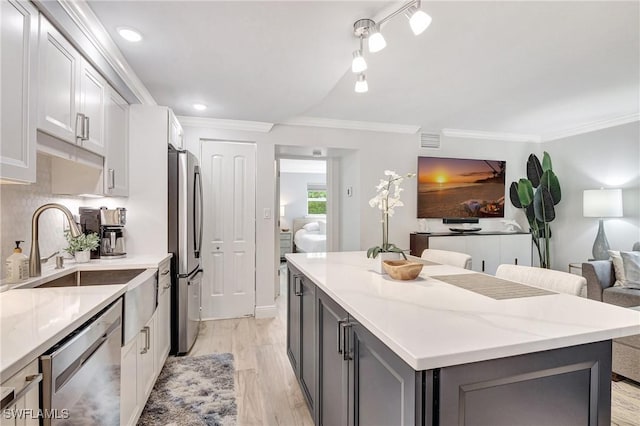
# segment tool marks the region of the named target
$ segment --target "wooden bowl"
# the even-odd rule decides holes
[[[383,260],[383,267],[390,277],[397,280],[413,280],[417,278],[423,267],[423,263],[409,261],[407,260]]]

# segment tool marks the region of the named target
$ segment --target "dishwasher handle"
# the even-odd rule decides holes
[[[54,379],[55,387],[56,392],[60,390],[92,357],[105,343],[113,333],[120,329],[120,317],[118,320],[113,322],[107,331],[86,350],[82,354]]]

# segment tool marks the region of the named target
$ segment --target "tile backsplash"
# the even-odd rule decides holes
[[[51,195],[51,158],[45,155],[38,154],[37,161],[37,183],[28,185],[10,184],[0,184],[0,245],[1,277],[6,278],[6,258],[11,255],[15,240],[24,240],[21,246],[25,255],[29,256],[31,236],[31,223],[33,212],[40,206],[47,203],[59,203],[69,208],[74,215],[78,215],[78,207],[85,204],[82,197],[64,196]],[[39,224],[39,238],[40,252],[42,257],[48,256],[55,251],[64,249],[67,245],[63,234],[65,227],[66,220],[61,212],[54,209],[46,210],[40,217]]]

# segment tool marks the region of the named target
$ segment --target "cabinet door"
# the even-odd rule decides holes
[[[526,266],[531,266],[532,258],[532,242],[530,234],[515,234],[511,235],[502,235],[500,245],[501,249],[500,260],[500,264],[514,264]]]
[[[138,395],[141,393],[138,389],[137,371],[138,353],[138,339],[132,339],[129,343],[121,348],[121,376],[120,425],[134,425],[139,407]]]
[[[466,237],[460,236],[443,236],[439,237],[429,237],[428,243],[428,247],[431,249],[445,250],[452,251],[467,253]]]
[[[172,110],[169,110],[169,117],[168,121],[169,125],[169,143],[177,149],[183,149],[183,131],[181,126]]]
[[[315,307],[316,301],[316,288],[314,284],[305,277],[302,277],[299,286],[301,294],[300,299],[300,306],[301,310],[300,315],[301,320],[300,331],[300,374],[299,378],[303,392],[313,418],[315,418],[315,406],[316,374],[316,311]]]
[[[154,354],[154,324],[156,313],[145,326],[138,335],[138,360],[137,370],[139,399],[141,406],[144,406],[153,386],[155,377]]]
[[[105,143],[106,147],[105,166],[105,194],[113,196],[128,196],[129,190],[129,160],[128,149],[129,145],[128,130],[128,103],[113,89],[108,86],[105,107]]]
[[[7,179],[25,182],[36,182],[36,151],[37,75],[38,12],[28,1],[9,0],[0,2],[0,48],[3,58],[0,76],[0,142],[0,179]]]
[[[299,290],[301,275],[294,269],[290,267],[288,270],[287,287],[287,353],[295,373],[299,378],[300,358],[300,331],[301,319],[300,315],[301,311],[300,305]]]
[[[316,424],[320,426],[346,425],[348,413],[348,371],[349,363],[343,352],[342,325],[347,323],[348,317],[347,312],[319,289],[315,289],[317,293],[318,343],[317,351],[318,355],[317,370],[318,370],[316,407],[317,417]]]
[[[483,272],[489,274],[495,274],[497,267],[500,262],[500,247],[501,237],[496,235],[471,235],[473,236],[459,237],[466,240],[467,248],[467,253],[472,256],[472,270],[479,272]]]
[[[80,77],[79,112],[84,114],[84,138],[79,139],[79,144],[84,148],[94,153],[101,155],[105,154],[104,124],[105,114],[105,99],[107,83],[91,65],[83,58],[80,62]]]
[[[350,325],[346,331],[348,337],[346,346],[349,351],[350,362],[349,389],[349,425],[415,425],[416,395],[416,372],[379,340],[358,323],[350,319]]]
[[[159,282],[160,292],[156,314],[155,341],[155,366],[156,374],[160,372],[164,364],[170,349],[170,286],[171,284],[168,265],[167,263],[166,270],[167,271],[166,280],[162,275],[162,269],[158,272],[161,274]]]
[[[31,390],[29,391],[12,405],[6,407],[0,415],[0,426],[37,426],[39,423],[37,416],[39,407],[39,386],[36,378],[39,372],[38,365],[38,361],[34,360],[26,367],[0,385],[3,391],[11,388],[15,395],[28,386],[31,386]],[[27,410],[31,410],[33,415],[29,416]],[[3,392],[2,396],[5,396]]]
[[[75,144],[77,139],[81,136],[82,121],[77,110],[79,92],[77,91],[81,58],[71,44],[40,14],[39,74],[40,88],[38,96],[38,128],[43,131],[62,140]]]

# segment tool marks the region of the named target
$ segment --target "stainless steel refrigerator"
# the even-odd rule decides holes
[[[202,190],[202,181],[197,158],[190,152],[176,149],[170,146],[168,154],[168,217],[169,221],[168,232],[169,252],[173,253],[172,261],[171,318],[171,345],[173,354],[185,354],[191,349],[197,337],[201,316],[201,289],[202,271],[200,263],[200,256],[202,244],[203,215]]]

